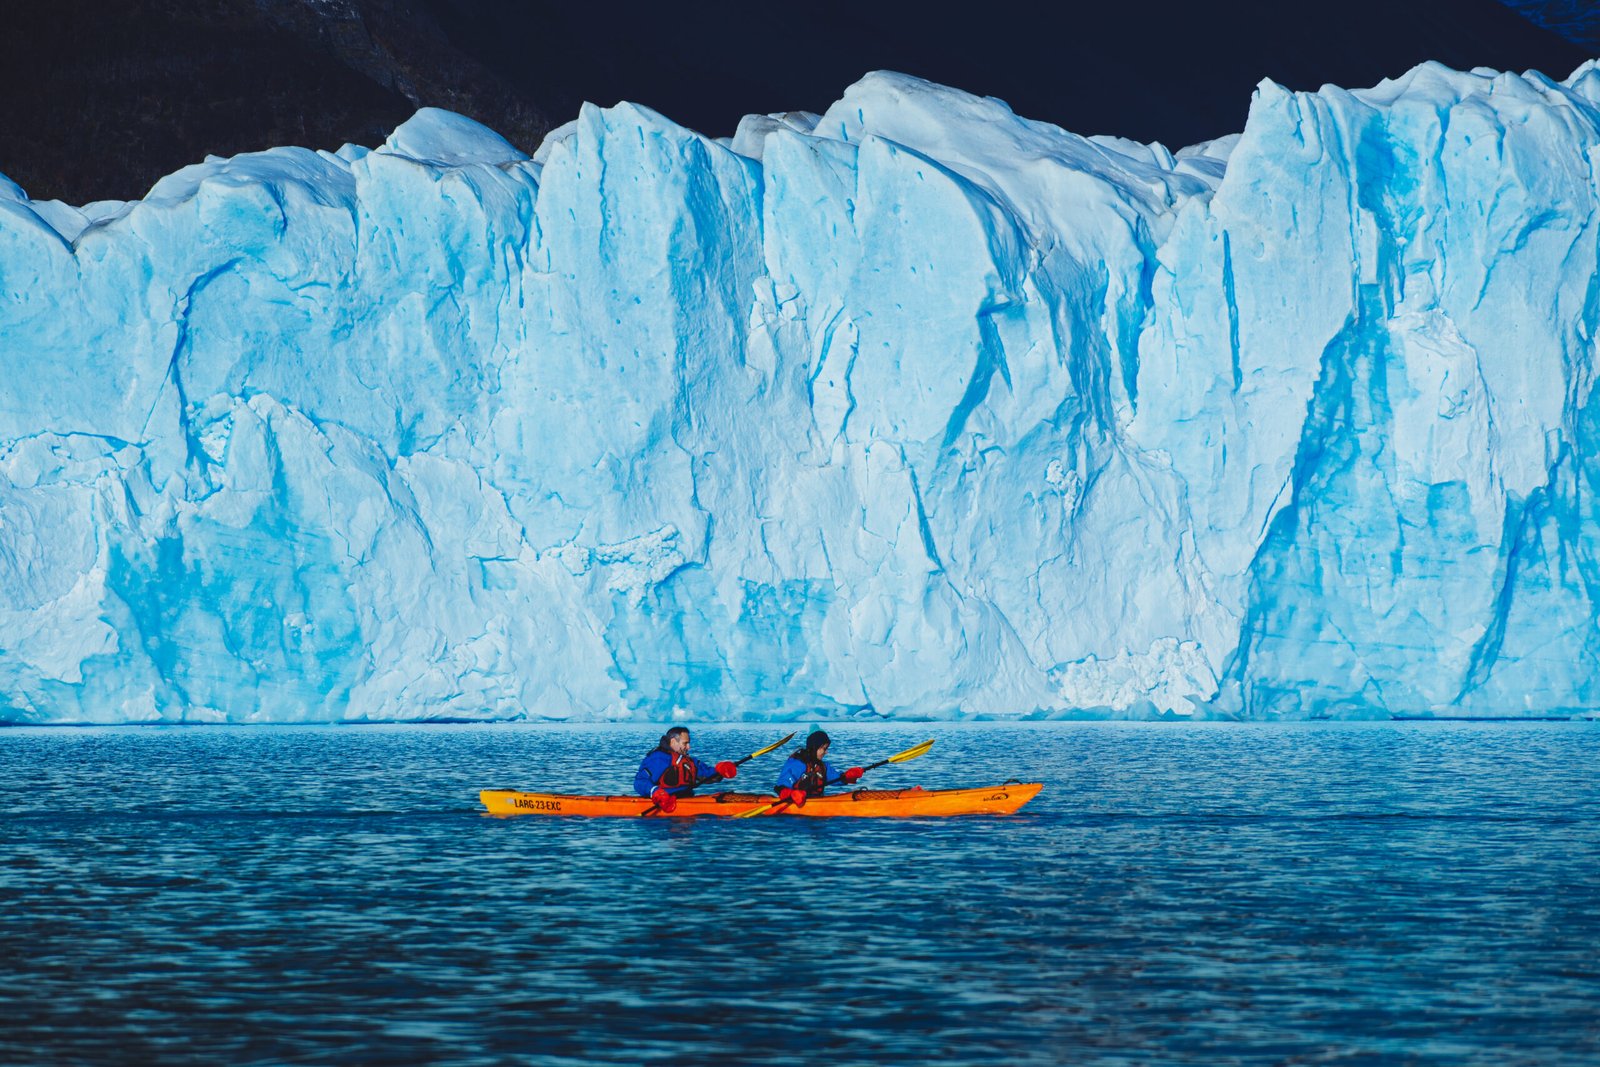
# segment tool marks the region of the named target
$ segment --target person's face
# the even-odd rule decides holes
[[[690,737],[686,732],[672,735],[668,742],[670,750],[675,754],[680,755],[687,753],[690,747]]]
[[[825,742],[817,748],[816,753],[817,758],[821,760],[825,758],[831,744]]]

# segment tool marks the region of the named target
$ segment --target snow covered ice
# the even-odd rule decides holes
[[[1180,152],[1026,121],[1000,103],[890,73],[868,75],[826,112],[747,117],[733,138],[714,142],[637,105],[585,109],[529,157],[466,118],[425,109],[373,151],[282,148],[185,167],[134,203],[43,204],[0,182],[0,721],[368,721],[432,717],[618,719],[1180,714],[1255,717],[1550,714],[1600,707],[1600,404],[1593,398],[1600,305],[1600,70],[1589,64],[1565,81],[1425,65],[1371,90],[1294,93],[1263,82],[1242,134]]]

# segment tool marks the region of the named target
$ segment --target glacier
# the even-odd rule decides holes
[[[1600,404],[1593,395],[1600,300],[1600,66],[1562,80],[1426,64],[1369,90],[1258,88],[1242,133],[1178,151],[1018,118],[1005,104],[889,72],[869,74],[825,112],[748,116],[730,139],[708,139],[640,106],[586,107],[529,157],[470,119],[423,109],[375,150],[278,148],[185,167],[135,202],[43,203],[0,181],[0,723],[366,721],[452,718],[605,720],[1118,716],[1257,718],[1550,715],[1600,710]]]

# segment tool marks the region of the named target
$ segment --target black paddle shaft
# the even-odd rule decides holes
[[[893,761],[890,759],[886,759],[861,767],[862,775],[869,771],[887,765]],[[853,785],[853,782],[847,782],[845,778],[841,777],[840,778],[826,782],[824,786],[838,785],[842,784],[849,785]],[[859,781],[859,775],[856,780]]]
[[[843,777],[824,782],[824,787],[838,785],[852,785],[856,783],[848,782]],[[882,760],[862,768],[863,775],[868,771],[888,764],[891,760]],[[787,798],[781,798],[775,803],[768,806],[775,807],[793,802]]]
[[[920,745],[913,749],[867,765],[862,768],[863,775],[870,770],[892,763],[901,758],[908,760],[924,754],[927,749]],[[767,811],[793,803],[789,798],[781,798],[758,809],[752,810]],[[842,778],[835,781],[830,781],[825,785],[844,784],[854,785],[854,783],[846,783]]]
[[[726,780],[720,775],[714,775],[708,778],[697,781],[689,785],[680,786],[669,788],[668,792],[675,796],[681,791],[685,791],[717,783]],[[640,813],[640,817],[652,815],[660,809],[660,805],[657,803]],[[751,754],[733,762],[736,767],[752,760],[758,754]]]

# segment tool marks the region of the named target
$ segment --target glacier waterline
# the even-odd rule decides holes
[[[1177,153],[1018,119],[1000,103],[885,72],[867,76],[824,115],[754,116],[719,144],[635,105],[586,109],[529,159],[468,119],[424,110],[375,151],[279,149],[186,167],[135,204],[39,205],[0,185],[0,720],[49,721],[755,717],[1156,713],[1258,717],[1543,713],[1600,709],[1594,379],[1600,74],[1589,64],[1565,81],[1426,65],[1372,90],[1293,93],[1263,82],[1242,135]]]

